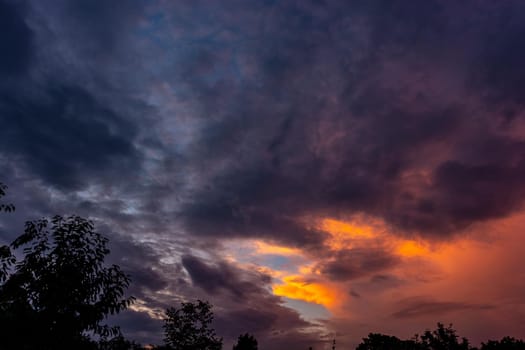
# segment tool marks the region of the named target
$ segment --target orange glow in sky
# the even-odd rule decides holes
[[[344,248],[348,248],[356,243],[356,241],[368,240],[377,236],[372,226],[350,221],[349,222],[337,220],[329,218],[319,220],[317,227],[331,236],[325,243],[333,250],[339,250]]]
[[[330,234],[335,237],[358,238],[371,238],[375,236],[371,226],[359,226],[353,222],[349,222],[341,221],[333,219],[322,219],[321,222],[320,228],[324,231]]]
[[[503,297],[507,300],[514,300],[515,296],[511,291],[519,289],[512,278],[501,278],[502,272],[523,263],[523,259],[511,260],[510,256],[519,256],[520,244],[508,244],[503,246],[504,241],[498,241],[496,245],[479,242],[466,238],[432,241],[419,237],[405,238],[389,230],[387,226],[372,218],[360,217],[344,220],[322,217],[313,220],[314,226],[326,234],[325,244],[331,254],[325,255],[310,251],[262,240],[240,240],[228,246],[232,249],[242,247],[243,256],[231,253],[240,258],[235,262],[250,268],[256,266],[258,271],[272,277],[271,291],[277,296],[322,306],[332,317],[341,318],[349,322],[375,323],[379,317],[391,317],[404,308],[418,302],[424,306],[436,303],[464,305],[473,314],[482,319],[486,313],[491,312],[491,299]],[[335,280],[323,272],[322,265],[331,262],[336,254],[345,254],[352,265],[355,257],[357,267],[368,258],[365,252],[369,249],[370,253],[379,252],[400,258],[381,268],[360,274],[347,279]],[[454,314],[450,313],[430,315],[430,322],[424,327],[431,327],[436,319],[467,326],[470,319],[463,319],[462,312]],[[488,231],[496,232],[512,224],[511,231],[517,232],[524,219],[518,225],[514,219],[502,226],[503,221],[495,222]],[[501,290],[489,281],[497,279],[508,287],[508,295],[501,295]],[[513,236],[514,242],[521,242],[521,237],[517,233]],[[414,322],[425,319],[423,315],[414,317]],[[302,313],[300,304],[296,304],[297,312]],[[516,254],[505,255],[515,250]],[[479,313],[475,308],[480,305]],[[355,250],[360,253],[353,256]]]
[[[282,246],[269,243],[262,241],[258,240],[253,242],[255,246],[257,254],[268,255],[293,256],[294,255],[302,255],[302,253],[299,249]]]
[[[273,286],[273,293],[276,295],[318,304],[328,307],[332,307],[338,302],[337,291],[329,286],[316,282],[310,282],[305,280],[302,276],[292,275],[283,278],[283,284],[278,284]]]
[[[429,255],[430,252],[427,246],[421,242],[410,240],[402,240],[397,247],[396,252],[399,255],[405,257],[422,256]]]
[[[260,240],[252,240],[235,242],[249,252],[248,256],[259,257],[259,271],[266,273],[274,279],[272,290],[274,295],[321,305],[335,312],[340,305],[343,299],[348,300],[348,285],[344,282],[331,280],[320,272],[316,265],[320,260],[314,253],[303,251],[297,248]],[[342,252],[353,249],[381,249],[395,256],[406,258],[416,257],[436,261],[443,257],[431,250],[428,244],[421,240],[402,239],[390,233],[384,224],[372,218],[357,217],[357,218],[345,221],[332,218],[322,218],[314,220],[316,228],[326,233],[327,237],[325,243],[333,252]],[[288,263],[275,265],[274,259],[287,259]],[[404,264],[410,264],[409,259]]]

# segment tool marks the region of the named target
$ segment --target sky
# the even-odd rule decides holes
[[[339,348],[351,348],[372,331],[408,338],[444,322],[475,343],[508,335],[525,338],[525,235],[525,89],[525,3],[520,0],[493,1],[403,0],[202,0],[180,1],[156,0],[0,0],[0,181],[10,186],[4,200],[16,204],[17,212],[1,215],[0,244],[8,243],[22,232],[24,222],[45,216],[77,214],[94,220],[97,231],[109,237],[112,252],[107,261],[118,264],[133,278],[128,293],[138,298],[132,308],[109,321],[120,324],[126,337],[145,343],[161,343],[164,309],[200,298],[214,304],[215,328],[228,349],[240,333],[254,333],[262,349],[328,349],[335,337]]]

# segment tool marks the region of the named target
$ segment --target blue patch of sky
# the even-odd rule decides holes
[[[284,304],[289,307],[300,312],[301,316],[307,320],[313,321],[319,319],[325,319],[331,316],[330,312],[323,306],[318,304],[306,302],[301,300],[291,299],[284,296]]]
[[[297,273],[299,264],[298,265],[297,257],[290,257],[286,256],[269,254],[265,254],[256,258],[259,262],[259,263],[272,269],[278,271],[286,271],[289,273]]]

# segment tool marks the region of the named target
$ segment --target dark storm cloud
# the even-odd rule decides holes
[[[100,0],[88,1],[90,0],[80,0],[78,1],[59,1],[61,10],[66,21],[64,25],[70,28],[75,28],[76,34],[91,39],[86,47],[99,52],[107,51],[111,51],[130,33],[126,33],[135,29],[131,25],[140,18],[144,9],[144,2],[139,0],[128,0],[121,3],[117,3]]]
[[[312,229],[307,229],[291,218],[272,211],[272,210],[256,208],[252,210],[236,203],[235,200],[230,201],[227,197],[220,202],[210,200],[205,203],[197,203],[188,209],[185,218],[194,235],[216,235],[220,237],[235,238],[254,236],[262,238],[274,239],[278,236],[280,241],[295,246],[301,246],[306,247],[319,245],[322,241],[322,236],[319,231]],[[253,188],[254,192],[260,190],[264,193],[264,189],[258,188]],[[269,191],[276,190],[273,186]],[[271,195],[270,191],[267,194]]]
[[[161,330],[163,325],[163,321],[158,319],[151,318],[147,313],[130,310],[128,310],[115,317],[113,317],[108,321],[111,323],[115,323],[121,327],[123,335],[128,339],[136,341],[144,345],[149,344],[161,344],[163,337]]]
[[[0,56],[0,76],[8,77],[24,73],[28,68],[33,57],[33,33],[25,21],[24,14],[24,9],[23,2],[19,2],[3,0],[0,3],[0,52],[3,52]]]
[[[495,4],[488,1],[484,1],[479,4],[482,10],[472,17],[476,26],[470,29],[470,37],[475,39],[472,53],[478,55],[478,59],[474,63],[476,68],[472,73],[472,84],[474,88],[481,88],[481,92],[486,99],[487,105],[505,103],[512,109],[514,103],[522,106],[525,102],[525,96],[522,91],[520,82],[525,78],[525,69],[521,63],[525,57],[525,50],[521,44],[521,39],[525,33],[525,25],[523,21],[523,14],[525,10],[525,4],[520,1],[509,1],[502,4]],[[467,10],[467,6],[463,6],[464,10]]]
[[[445,202],[447,206],[445,210],[451,215],[452,222],[471,221],[493,217],[501,217],[521,205],[522,200],[525,189],[523,182],[525,175],[525,164],[522,160],[517,165],[504,164],[503,162],[478,165],[466,164],[452,161],[442,164],[436,171],[436,184],[438,191],[442,194],[441,203]],[[523,145],[518,147],[523,149]]]
[[[321,273],[336,281],[347,281],[369,275],[374,274],[392,267],[399,263],[399,259],[388,252],[378,249],[351,249],[337,252],[330,260],[321,263],[316,267]]]
[[[231,339],[248,330],[275,342],[268,348],[292,348],[288,339],[301,339],[301,329],[312,326],[270,293],[268,275],[250,274],[216,257],[206,261],[189,254],[190,249],[211,250],[221,239],[251,237],[307,249],[323,259],[317,267],[321,273],[341,281],[370,276],[370,284],[391,286],[401,282],[380,279],[397,261],[385,251],[345,251],[328,258],[330,251],[322,244],[325,234],[303,222],[319,217],[348,217],[355,213],[381,218],[397,232],[413,231],[433,237],[445,237],[477,221],[507,216],[523,206],[525,164],[522,138],[524,93],[521,86],[525,76],[524,56],[525,10],[522,2],[410,0],[382,1],[200,1],[182,2],[104,1],[0,1],[0,165],[18,199],[16,217],[74,211],[104,222],[114,244],[115,261],[130,271],[134,282],[132,292],[156,307],[166,307],[197,294],[225,308],[217,312],[221,332]],[[401,307],[396,317],[412,317],[428,311],[475,308],[467,304],[422,300]],[[158,242],[146,250],[114,233],[155,236]],[[135,331],[137,322],[144,322],[151,333],[157,322],[133,312],[126,327]],[[184,256],[181,263],[161,263],[162,257]],[[315,345],[315,336],[305,335],[304,348]],[[158,296],[158,290],[170,290],[173,296]],[[168,135],[165,140],[158,136],[156,128]]]
[[[163,270],[160,263],[160,256],[151,247],[131,241],[126,237],[121,234],[111,234],[110,248],[112,252],[108,262],[118,264],[130,277],[133,282],[128,292],[132,295],[139,298],[143,298],[152,293],[163,289],[168,286],[168,278],[163,274]]]
[[[130,141],[135,133],[134,127],[99,102],[85,90],[75,87],[49,86],[41,97],[24,96],[22,91],[18,91],[14,96],[3,95],[0,101],[0,111],[3,122],[0,140],[2,150],[14,158],[19,157],[23,160],[23,164],[37,174],[45,181],[59,187],[72,188],[82,186],[85,179],[94,176],[113,165],[119,164],[121,172],[126,166],[126,162],[131,166],[138,153]]]
[[[79,189],[95,179],[100,183],[109,181],[111,176],[133,168],[139,168],[140,152],[133,144],[138,133],[134,121],[127,115],[122,115],[127,108],[116,105],[118,99],[108,83],[96,77],[107,73],[105,69],[93,73],[81,64],[68,62],[73,51],[81,56],[80,50],[98,40],[109,41],[105,44],[96,44],[96,51],[108,53],[116,37],[112,39],[135,10],[135,6],[122,6],[119,13],[105,2],[94,1],[62,2],[50,2],[44,9],[50,13],[56,10],[55,17],[47,18],[40,11],[40,3],[2,1],[0,42],[2,54],[0,65],[0,74],[5,77],[0,83],[0,119],[2,124],[0,141],[1,153],[11,161],[10,165],[23,169],[46,183],[61,189]],[[95,31],[88,33],[80,33],[74,39],[76,45],[69,45],[70,52],[60,48],[66,47],[64,38],[78,32],[78,28]],[[70,25],[73,30],[61,28],[66,23],[59,20],[67,18],[74,20]],[[96,84],[88,84],[86,79],[99,79]],[[90,54],[97,56],[94,48]]]
[[[219,293],[222,289],[227,291],[236,298],[242,300],[248,297],[252,294],[259,291],[261,284],[269,284],[271,281],[271,277],[261,274],[257,280],[248,281],[242,280],[241,276],[238,275],[240,271],[232,269],[226,262],[220,262],[215,266],[206,264],[196,257],[187,255],[182,257],[182,265],[188,272],[194,285],[198,286],[211,295]]]
[[[121,65],[126,60],[119,54],[131,48],[128,41],[137,30],[137,24],[146,11],[145,6],[146,2],[139,0],[129,0],[116,4],[116,3],[99,0],[90,1],[86,0],[73,1],[61,0],[51,0],[44,3],[37,1],[29,0],[27,6],[31,8],[30,17],[32,23],[39,32],[38,39],[43,41],[37,46],[44,51],[49,50],[63,56],[54,57],[55,62],[67,62],[74,65],[76,70],[93,62],[100,65],[92,68],[91,74],[99,74],[115,68],[106,66],[112,61],[120,60]],[[115,83],[106,78],[102,83]],[[76,74],[80,72],[70,72]]]
[[[201,79],[184,81],[200,98],[202,115],[209,118],[210,129],[205,129],[192,151],[194,163],[209,168],[204,189],[195,193],[183,212],[189,232],[216,236],[260,236],[263,231],[276,240],[297,239],[294,228],[264,225],[276,218],[290,218],[327,213],[333,215],[363,212],[382,218],[400,229],[435,235],[448,234],[473,222],[506,215],[521,207],[521,176],[521,154],[511,162],[497,150],[507,149],[517,155],[522,147],[509,136],[496,137],[510,128],[496,130],[492,122],[499,117],[503,105],[485,106],[486,91],[510,97],[521,92],[510,84],[490,84],[493,69],[521,70],[521,66],[504,64],[505,60],[519,59],[522,50],[512,50],[513,37],[520,38],[519,4],[491,5],[487,2],[472,2],[456,5],[443,1],[377,1],[364,3],[331,1],[322,3],[281,3],[272,5],[273,12],[265,16],[264,35],[249,28],[248,33],[258,39],[240,46],[238,51],[252,58],[250,69],[240,84],[229,76],[212,80]],[[483,193],[476,193],[471,181],[476,169],[498,169],[491,180],[483,180]],[[205,76],[211,67],[221,72],[225,62],[206,54],[206,69],[199,69],[197,75]],[[484,158],[483,139],[494,139],[491,149],[497,155],[493,162]],[[428,179],[419,178],[417,183],[405,183],[406,174],[420,171],[424,167]],[[471,175],[455,178],[450,163],[472,170]],[[456,186],[472,190],[464,200],[470,203],[458,204]],[[225,52],[229,43],[218,37],[209,37],[211,41]],[[452,145],[449,149],[423,155],[425,151],[440,144]],[[228,18],[232,34],[238,36],[235,19]],[[488,38],[502,36],[505,40],[491,41],[491,49],[487,50]],[[501,21],[506,16],[512,17],[512,24],[503,25]],[[264,212],[265,220],[257,220],[257,212]],[[193,54],[198,55],[201,50],[197,44]],[[448,172],[454,180],[446,180]]]

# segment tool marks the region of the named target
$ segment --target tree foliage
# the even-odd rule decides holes
[[[117,265],[105,266],[104,261],[109,251],[106,238],[95,232],[93,223],[78,216],[63,217],[55,216],[51,220],[45,219],[27,222],[24,233],[7,246],[0,247],[2,272],[0,276],[0,328],[6,336],[3,340],[4,344],[21,341],[16,334],[26,334],[26,349],[40,349],[89,348],[93,342],[89,342],[88,334],[104,337],[119,334],[119,327],[110,327],[103,324],[104,318],[127,308],[132,302],[134,298],[124,298],[124,293],[130,282],[129,278]],[[17,261],[14,252],[22,250],[23,259]]]
[[[481,350],[525,350],[525,342],[522,340],[518,340],[514,338],[510,337],[503,337],[500,341],[490,340],[486,343],[482,343]]]
[[[253,335],[247,333],[239,336],[237,343],[233,346],[233,350],[258,350],[258,343],[256,339]]]
[[[134,341],[130,341],[126,339],[121,335],[115,337],[110,339],[103,339],[99,341],[98,345],[97,350],[144,350],[144,347]]]
[[[394,336],[385,335],[376,333],[370,333],[367,338],[364,338],[362,343],[357,346],[356,350],[416,350],[423,349],[421,345],[414,340],[402,340]]]
[[[214,329],[210,327],[214,317],[211,311],[212,307],[210,303],[200,300],[195,303],[188,302],[182,303],[180,308],[169,308],[166,312],[166,317],[164,327],[166,344],[176,350],[220,350],[222,347],[222,338],[217,338]]]
[[[15,208],[13,204],[8,204],[0,203],[0,212],[4,211],[5,212],[11,212],[15,210]],[[4,184],[0,182],[0,198],[4,197],[6,194],[7,186]]]
[[[459,342],[459,338],[450,324],[447,328],[442,323],[437,323],[437,329],[432,331],[426,330],[421,337],[417,335],[412,339],[408,340],[401,340],[397,337],[380,334],[369,334],[357,348],[356,350],[473,350],[476,348],[471,348],[467,339],[463,338]]]
[[[433,331],[426,330],[421,337],[421,343],[424,349],[435,350],[467,350],[470,348],[468,340],[464,338],[460,341],[458,341],[458,337],[455,330],[453,329],[451,324],[447,327],[440,323],[438,323],[438,328]]]

